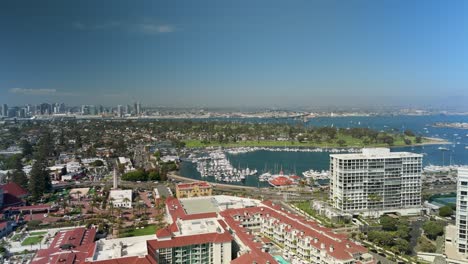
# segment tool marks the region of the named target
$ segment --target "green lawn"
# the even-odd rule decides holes
[[[120,237],[129,237],[138,236],[151,235],[156,233],[156,225],[150,225],[143,228],[138,229],[134,229],[130,231],[120,234]]]
[[[34,245],[40,243],[43,238],[43,236],[30,236],[26,238],[21,244],[23,246]]]
[[[378,144],[369,144],[365,145],[361,139],[357,139],[347,135],[338,134],[337,138],[331,142],[322,142],[318,143],[310,141],[311,142],[285,141],[268,140],[264,140],[254,141],[256,140],[234,142],[224,143],[220,143],[215,141],[207,143],[203,143],[199,140],[185,140],[184,142],[188,148],[198,148],[214,146],[229,147],[318,147],[325,148],[348,147],[388,147],[388,145],[380,143]],[[396,135],[394,137],[395,140],[393,146],[407,146],[404,141],[404,137]],[[422,141],[424,144],[432,141],[423,137]],[[415,137],[405,137],[410,139],[413,144],[416,142]],[[337,144],[338,140],[344,140],[345,144],[341,145]]]
[[[19,241],[20,237],[21,239],[22,234],[15,234],[12,238],[13,241]]]
[[[28,235],[33,236],[37,236],[44,235],[48,233],[47,231],[40,231],[36,232],[32,232]]]
[[[296,207],[300,209],[314,218],[321,221],[324,225],[329,226],[331,223],[331,221],[327,218],[321,215],[317,214],[317,212],[313,209],[310,206],[310,202],[308,201],[303,201],[305,202],[301,202],[293,203]]]

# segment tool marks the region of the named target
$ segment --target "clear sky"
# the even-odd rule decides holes
[[[468,97],[468,1],[393,0],[383,1],[323,0],[287,1],[263,0],[209,1],[144,1],[93,0],[87,1],[6,0],[0,2],[0,103],[17,104],[47,102],[64,102],[72,105],[101,103],[107,105],[124,104],[139,100],[145,105],[180,106],[272,106],[280,107],[353,105],[360,106],[395,105],[412,106],[427,106],[464,104]]]

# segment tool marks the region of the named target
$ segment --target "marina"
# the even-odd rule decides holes
[[[180,171],[181,175],[190,178],[230,184],[257,187],[270,187],[268,180],[282,171],[286,175],[296,175],[305,180],[314,179],[317,183],[328,184],[329,153],[353,153],[360,152],[361,148],[311,148],[289,147],[240,147],[238,148],[212,148],[193,150],[194,154],[182,162]],[[424,171],[428,173],[449,171],[459,166],[468,165],[468,136],[459,129],[454,128],[432,127],[431,124],[435,122],[468,122],[468,116],[387,116],[316,118],[306,121],[305,126],[322,126],[347,127],[367,127],[378,130],[398,129],[402,131],[409,129],[415,133],[429,137],[440,138],[452,142],[451,144],[435,145],[416,145],[401,147],[391,147],[392,151],[407,151],[422,154]],[[262,122],[278,122],[293,123],[298,121],[292,119],[272,120]],[[259,120],[249,119],[242,122],[260,122]],[[194,156],[200,160],[193,160]],[[441,179],[434,179],[435,182]]]

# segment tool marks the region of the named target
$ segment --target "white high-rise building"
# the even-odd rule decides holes
[[[385,213],[394,212],[404,215],[419,214],[421,209],[421,187],[422,155],[406,152],[392,152],[387,148],[363,148],[362,153],[342,154],[336,154],[330,155],[330,197],[334,207],[348,213],[375,216]]]
[[[468,202],[468,167],[466,168],[459,168],[458,171],[457,194],[456,211],[456,221],[457,235],[455,239],[458,246],[458,252],[465,255],[468,255],[468,244],[467,235],[468,227],[467,229],[468,214],[467,210]]]
[[[122,105],[118,105],[117,108],[117,116],[119,117],[123,117],[124,113],[123,109],[124,110]]]

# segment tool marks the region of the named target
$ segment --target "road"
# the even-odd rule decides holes
[[[257,191],[260,189],[256,187],[245,186],[241,186],[224,184],[220,184],[216,183],[217,184],[213,184],[214,188],[214,189],[225,190],[246,190]],[[168,174],[168,178],[176,180],[176,181],[193,182],[200,181],[198,180],[189,178],[178,175],[174,172],[169,172]]]

